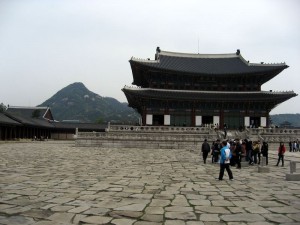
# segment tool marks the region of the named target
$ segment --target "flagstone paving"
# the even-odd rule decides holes
[[[293,225],[300,224],[300,181],[285,181],[285,175],[289,170],[289,164],[287,160],[292,159],[300,162],[300,152],[287,152],[285,167],[276,167],[276,150],[271,151],[269,163],[270,173],[258,173],[256,166],[245,167],[240,170],[232,168],[234,180],[230,182],[225,171],[224,181],[214,180],[218,176],[219,168],[218,164],[203,164],[198,150],[194,151],[167,149],[112,149],[92,147],[75,147],[74,142],[54,141],[44,142],[26,142],[20,143],[0,142],[0,224],[7,225],[49,225],[94,224],[139,225],[216,225],[224,224],[233,225],[261,225],[278,224]]]

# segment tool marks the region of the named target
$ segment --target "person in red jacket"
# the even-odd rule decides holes
[[[278,149],[278,160],[276,166],[278,166],[281,159],[282,163],[282,168],[284,165],[284,154],[286,150],[286,149],[283,142],[280,142],[280,145]]]

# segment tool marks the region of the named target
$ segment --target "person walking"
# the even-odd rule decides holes
[[[230,150],[227,146],[227,141],[222,141],[221,146],[222,146],[221,151],[220,162],[220,166],[219,177],[215,179],[219,180],[223,180],[223,177],[225,169],[226,169],[227,172],[230,180],[233,180],[233,176],[232,172],[230,168],[230,161],[231,155]]]
[[[242,146],[240,141],[238,138],[236,141],[235,156],[235,162],[237,166],[237,169],[241,169],[241,161],[242,153],[243,149],[242,151]]]
[[[278,149],[278,160],[276,166],[278,166],[281,159],[282,163],[282,168],[284,165],[284,154],[286,150],[286,149],[283,142],[280,142],[280,145]]]
[[[202,145],[201,151],[202,153],[204,164],[206,164],[206,160],[208,156],[208,154],[210,151],[210,146],[207,141],[207,139],[205,139]]]

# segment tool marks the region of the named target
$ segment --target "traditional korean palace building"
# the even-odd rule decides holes
[[[188,126],[193,127],[198,126],[213,125],[223,129],[224,123],[230,129],[234,129],[244,127],[269,127],[269,114],[271,110],[279,104],[298,95],[292,91],[285,92],[268,90],[267,92],[260,89],[262,85],[276,76],[289,66],[284,63],[275,64],[255,63],[250,63],[242,57],[238,49],[236,53],[228,54],[191,54],[161,51],[159,47],[156,49],[155,60],[148,59],[144,60],[133,58],[129,60],[132,71],[134,87],[125,86],[122,90],[126,96],[129,106],[137,110],[141,115],[141,125],[170,126]]]

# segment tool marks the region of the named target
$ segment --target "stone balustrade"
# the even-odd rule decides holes
[[[167,133],[171,132],[172,133],[209,133],[213,131],[213,129],[209,127],[184,127],[164,126],[140,126],[122,125],[109,125],[107,129],[108,132],[139,132],[156,133],[160,132]]]
[[[117,147],[142,148],[160,148],[183,149],[187,149],[191,150],[200,149],[204,139],[206,139],[210,142],[214,141],[218,138],[223,139],[223,135],[222,130],[214,130],[213,128],[205,127],[183,127],[161,126],[142,126],[120,125],[109,125],[105,132],[78,132],[76,136],[76,145],[81,146]],[[252,128],[241,132],[241,131],[228,130],[227,134],[228,134],[227,138],[240,138],[242,139],[247,138],[253,140],[263,140],[271,143],[286,142],[297,140],[300,134],[300,129],[265,128],[252,129]]]

